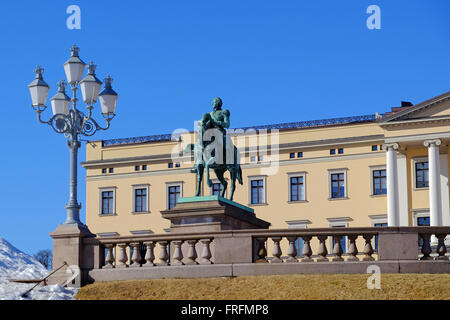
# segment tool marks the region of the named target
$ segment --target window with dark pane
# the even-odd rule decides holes
[[[147,210],[147,189],[145,188],[138,188],[140,189],[135,189],[135,212],[146,212]]]
[[[415,166],[416,176],[416,188],[424,188],[429,187],[429,179],[428,162],[416,162]]]
[[[344,198],[345,196],[345,188],[344,173],[337,173],[335,174],[331,174],[331,187],[332,191],[331,198]]]
[[[113,191],[103,191],[102,194],[102,211],[101,209],[102,214],[110,214],[114,213],[113,210],[113,203],[114,199],[113,195]]]
[[[180,190],[181,190],[180,186],[170,186],[168,187],[169,199],[168,203],[169,209],[174,208],[177,201],[177,200],[180,196]]]
[[[252,180],[251,183],[251,204],[260,204],[264,203],[264,183],[262,179],[257,179],[259,180]]]
[[[384,169],[382,170],[373,170],[373,193],[374,195],[378,195],[387,194],[386,179],[386,170]]]
[[[219,195],[220,197],[222,190],[222,184],[220,183],[213,183],[212,186],[212,190],[211,188],[212,195]]]
[[[379,236],[377,235],[379,234],[375,235],[375,251],[378,251],[378,242]],[[387,223],[376,223],[375,222],[374,227],[387,227]]]
[[[303,176],[299,176],[297,177],[291,177],[290,180],[290,201],[298,201],[305,200],[304,191],[304,178]]]

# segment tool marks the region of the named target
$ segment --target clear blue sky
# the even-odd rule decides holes
[[[88,62],[92,59],[98,66],[98,75],[102,80],[109,72],[115,80],[113,86],[119,94],[117,113],[110,130],[96,134],[96,139],[104,139],[168,133],[177,128],[192,129],[193,121],[210,108],[211,98],[221,96],[225,106],[231,110],[233,127],[385,112],[405,99],[417,103],[450,90],[450,36],[450,1],[402,0],[315,1],[310,0],[256,1],[175,0],[159,1],[17,1],[1,2],[0,13],[1,69],[0,73],[2,153],[0,159],[0,235],[25,252],[34,253],[41,248],[51,248],[52,243],[48,233],[65,219],[65,205],[68,195],[68,174],[69,156],[64,137],[53,132],[50,127],[39,124],[31,107],[27,84],[33,80],[33,68],[39,63],[45,68],[45,78],[51,87],[49,97],[56,93],[56,82],[64,77],[62,65],[68,58],[70,45],[79,44],[81,58]],[[66,9],[71,3],[81,7],[81,30],[67,30],[66,25]],[[366,26],[366,7],[376,3],[381,9],[381,30],[369,30]],[[85,170],[80,167],[80,201],[85,204]],[[83,143],[80,161],[84,160],[86,147]]]

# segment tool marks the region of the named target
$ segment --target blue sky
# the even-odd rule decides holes
[[[65,77],[62,65],[68,58],[71,45],[75,43],[81,47],[80,56],[86,62],[92,60],[98,65],[97,74],[102,80],[109,72],[114,79],[113,87],[119,94],[117,113],[110,130],[96,134],[95,139],[104,139],[168,133],[177,128],[192,129],[193,121],[210,109],[210,102],[215,95],[222,97],[225,107],[231,110],[232,127],[244,126],[386,112],[402,100],[418,103],[449,90],[450,53],[450,4],[447,0],[343,1],[286,0],[282,1],[196,1],[27,1],[19,0],[1,3],[0,11],[1,69],[0,73],[2,153],[0,160],[0,235],[25,252],[31,253],[53,246],[48,233],[65,220],[65,210],[68,194],[69,156],[64,137],[53,132],[50,127],[39,124],[31,107],[27,84],[33,80],[33,70],[39,62],[45,69],[44,77],[51,87],[49,97],[55,94],[57,81]],[[81,30],[68,30],[66,26],[66,8],[73,3],[81,7]],[[366,8],[373,3],[381,8],[381,30],[369,30],[366,26]],[[81,203],[85,204],[85,170],[80,167],[79,191]],[[80,161],[85,159],[85,147],[83,143]]]

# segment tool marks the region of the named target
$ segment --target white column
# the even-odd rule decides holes
[[[399,226],[409,226],[409,213],[408,192],[408,186],[407,163],[407,159],[406,155],[402,154],[397,154],[397,171],[398,185],[399,219]]]
[[[442,213],[442,219],[441,221],[443,226],[450,226],[450,214],[449,181],[448,154],[440,154],[440,167],[441,195],[442,205],[441,203]],[[448,238],[450,239],[450,235]]]
[[[429,190],[430,212],[430,226],[442,226],[442,217],[441,196],[440,167],[439,146],[441,145],[441,141],[438,139],[434,139],[432,140],[425,140],[424,144],[428,149],[429,180]]]
[[[400,146],[396,143],[390,143],[388,144],[384,144],[382,149],[386,151],[386,168],[387,190],[387,206],[388,226],[399,226],[399,206],[398,183],[397,156],[397,151]]]

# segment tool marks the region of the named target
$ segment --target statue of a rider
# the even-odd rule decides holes
[[[213,169],[216,175],[223,187],[222,192],[223,197],[228,184],[223,175],[225,171],[229,171],[232,184],[230,199],[232,199],[235,187],[236,179],[242,185],[242,174],[239,162],[239,156],[236,148],[228,137],[226,129],[230,127],[230,111],[222,108],[222,100],[216,96],[212,103],[213,111],[204,114],[198,124],[198,128],[197,132],[195,145],[190,145],[189,148],[194,151],[195,165],[191,172],[197,173],[197,189],[196,196],[200,195],[200,185],[203,179],[203,170],[206,169],[208,187],[211,186],[212,183],[209,177],[209,168]],[[215,141],[216,138],[221,138],[222,141]],[[214,146],[214,148],[209,147]]]

